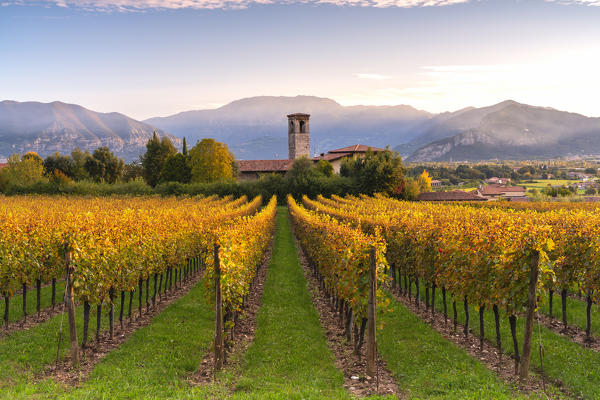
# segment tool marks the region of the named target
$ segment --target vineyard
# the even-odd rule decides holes
[[[287,207],[277,207],[277,199],[217,198],[122,198],[6,197],[0,204],[0,293],[4,300],[3,331],[0,341],[0,397],[94,398],[101,391],[112,397],[217,398],[353,398],[374,395],[406,398],[600,398],[600,318],[596,310],[600,297],[600,213],[592,206],[496,203],[459,205],[404,202],[377,195],[373,197],[287,198]],[[421,363],[427,363],[434,376],[421,369]],[[90,324],[95,326],[95,340],[90,340]]]

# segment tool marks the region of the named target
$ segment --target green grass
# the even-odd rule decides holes
[[[285,207],[278,207],[277,225],[273,251],[263,295],[263,303],[257,315],[257,327],[255,339],[246,354],[241,376],[237,382],[233,399],[345,399],[350,397],[343,387],[343,374],[335,368],[332,355],[328,348],[320,322],[307,288],[307,284],[300,266]]]
[[[211,345],[214,328],[214,309],[206,302],[203,284],[198,284],[184,296],[172,304],[152,320],[151,324],[138,330],[126,342],[106,356],[94,369],[86,383],[79,389],[73,391],[69,397],[75,399],[108,398],[130,399],[147,398],[157,399],[164,398],[193,398],[194,394],[187,384],[186,378],[197,369],[201,360]]]
[[[576,397],[587,399],[600,399],[600,353],[585,348],[567,338],[561,336],[542,326],[535,324],[533,334],[532,346],[531,367],[537,371],[540,366],[539,347],[541,342],[544,349],[544,373],[554,381],[562,383]],[[512,338],[507,316],[501,314],[501,337],[505,354],[513,354]],[[496,343],[494,318],[491,310],[486,310],[484,320],[485,337],[492,343]],[[477,306],[470,305],[470,326],[474,335],[479,335],[479,315]],[[521,352],[524,328],[524,318],[517,318],[517,335]],[[440,313],[443,309],[441,290],[437,289],[436,294],[436,309]],[[462,301],[457,301],[458,319],[460,324],[465,321]],[[452,317],[451,297],[448,295],[448,307],[449,317]],[[421,296],[424,300],[425,290],[422,286]],[[413,301],[415,289],[413,284]]]
[[[9,321],[11,322],[18,321],[23,319],[23,299],[22,294],[18,294],[18,295],[11,297],[9,301]],[[36,293],[35,285],[29,287],[27,293],[27,307],[28,319],[37,317],[36,304],[37,306],[37,293]],[[41,310],[52,306],[51,296],[52,290],[51,285],[50,285],[41,288],[41,295],[40,302]],[[58,281],[56,284],[56,293],[55,302],[58,307],[62,301],[64,292],[64,281]],[[2,298],[0,303],[1,317],[0,324],[4,324],[4,298]]]
[[[569,297],[566,302],[567,306],[567,321],[568,325],[576,326],[583,330],[585,330],[587,320],[586,313],[586,309],[587,305],[585,301],[571,297]],[[593,304],[591,312],[591,332],[593,335],[600,336],[600,310],[598,304]],[[562,322],[562,300],[560,294],[555,292],[553,298],[553,314],[555,319]],[[548,296],[544,296],[544,301],[539,307],[539,312],[549,316],[549,311]]]
[[[35,377],[41,374],[45,367],[55,362],[59,332],[62,324],[63,333],[60,355],[61,359],[67,356],[69,339],[68,334],[68,323],[66,315],[58,314],[46,321],[26,330],[18,330],[0,339],[0,398],[15,397],[17,393],[28,393],[40,390],[50,390],[56,386],[48,381],[35,385]],[[83,308],[81,304],[76,310],[78,333],[78,338],[81,343],[83,332]],[[90,317],[89,340],[94,341],[95,323],[95,314],[96,308],[92,306]],[[103,306],[101,326],[103,330],[108,328],[108,306]],[[115,298],[115,326],[118,326],[118,313],[120,305],[120,295]],[[132,303],[133,312],[136,312],[138,304],[137,292]],[[60,292],[57,285],[57,298],[62,299],[64,286],[60,287]],[[152,294],[153,288],[151,284],[149,293]],[[126,305],[128,304],[128,296],[126,296]],[[143,301],[145,303],[145,291]],[[50,287],[41,290],[47,289],[51,291]],[[48,292],[44,294],[49,296]]]
[[[403,391],[407,393],[409,399],[511,399],[517,397],[505,383],[483,365],[457,346],[444,338],[393,298],[390,303],[393,311],[380,313],[379,320],[385,325],[378,335],[378,346],[380,355],[386,362],[388,368],[392,373]]]

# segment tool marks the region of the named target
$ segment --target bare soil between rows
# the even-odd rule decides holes
[[[95,306],[90,313],[90,322],[89,341],[85,349],[80,349],[81,359],[79,367],[73,367],[68,357],[59,360],[57,364],[48,365],[40,379],[46,379],[51,378],[67,387],[77,387],[87,380],[90,373],[94,368],[104,357],[123,343],[139,329],[150,324],[155,317],[171,304],[183,296],[202,279],[203,272],[202,270],[185,282],[179,283],[165,293],[161,291],[161,297],[157,294],[156,305],[152,306],[151,298],[149,307],[143,306],[141,316],[138,309],[132,310],[131,320],[124,317],[122,330],[117,318],[119,310],[115,309],[114,335],[111,341],[107,328],[108,324],[107,318],[108,312],[108,306],[104,305],[102,309],[102,326],[105,330],[101,331],[99,344],[95,339]],[[63,326],[62,347],[69,346],[68,325]]]
[[[479,318],[478,313],[473,312],[468,337],[464,336],[464,325],[458,322],[455,332],[451,314],[452,302],[448,298],[448,317],[446,321],[443,313],[436,311],[432,314],[431,308],[427,309],[423,300],[417,307],[414,295],[411,300],[388,287],[388,291],[398,301],[424,322],[429,325],[446,339],[452,342],[464,350],[472,357],[478,360],[497,375],[511,387],[526,395],[534,393],[541,397],[556,398],[552,390],[548,390],[551,385],[550,378],[536,374],[530,374],[527,382],[522,382],[515,373],[515,362],[512,356],[505,354],[500,355],[499,349],[486,338],[483,342],[483,346],[481,350],[479,336],[475,335],[472,328],[479,329]],[[555,393],[558,388],[566,397],[571,397],[565,387],[552,387]],[[502,343],[503,350],[512,345],[512,340],[507,343]],[[457,308],[463,305],[458,303]]]
[[[324,292],[320,290],[318,282],[311,272],[308,260],[295,236],[293,237],[298,251],[298,255],[311,295],[314,305],[318,312],[321,324],[326,336],[328,346],[335,358],[335,366],[344,373],[344,387],[352,396],[360,398],[376,395],[392,395],[398,398],[405,398],[396,381],[386,366],[385,362],[378,356],[376,362],[376,377],[366,377],[366,346],[362,347],[359,356],[355,355],[352,344],[347,341],[344,330],[340,323],[339,316],[332,308],[329,300]]]
[[[600,351],[600,338],[592,334],[589,340],[586,335],[585,330],[575,325],[568,325],[565,327],[561,320],[555,318],[551,318],[549,315],[538,313],[538,317],[540,324],[541,324],[555,333],[570,339],[572,341],[588,349],[598,352]]]
[[[255,332],[257,323],[257,314],[262,304],[262,298],[270,260],[273,248],[273,242],[272,240],[260,265],[258,266],[256,275],[246,301],[243,313],[235,325],[234,329],[233,340],[229,337],[226,337],[226,351],[224,368],[230,368],[239,369],[243,356],[253,341],[255,336]],[[193,386],[202,385],[206,385],[215,382],[216,378],[214,368],[214,350],[211,346],[211,351],[206,353],[198,369],[187,381]],[[235,382],[232,382],[229,389],[232,394],[234,390]]]

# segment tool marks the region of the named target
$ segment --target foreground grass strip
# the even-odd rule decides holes
[[[549,329],[536,323],[534,327],[532,342],[531,367],[539,372],[540,367],[540,360],[539,347],[541,342],[544,349],[543,372],[548,377],[558,386],[564,385],[574,397],[588,399],[600,399],[600,357],[600,353],[583,347],[567,338],[555,333]],[[508,318],[501,313],[501,332],[504,354],[514,354]],[[491,342],[496,343],[494,318],[493,313],[487,310],[484,317],[484,328],[485,338]],[[478,309],[470,304],[470,327],[474,335],[479,335],[479,324]],[[521,349],[524,329],[524,318],[517,318],[517,335]],[[435,307],[439,313],[443,310],[442,298],[439,289],[436,293]],[[464,310],[461,303],[457,302],[458,320],[461,325],[465,320]],[[450,315],[452,312],[452,299],[448,296],[448,308]],[[424,288],[421,296],[424,300]],[[423,299],[422,307],[426,307]],[[415,290],[413,285],[413,295]]]
[[[585,331],[587,321],[586,314],[586,309],[587,305],[585,301],[573,297],[569,297],[566,302],[567,308],[567,321],[568,325],[577,327]],[[600,337],[600,309],[598,304],[593,304],[591,312],[591,334]],[[555,292],[553,299],[553,316],[558,321],[562,321],[562,300],[559,292],[557,296]],[[539,306],[539,312],[549,316],[549,308],[548,295],[545,295],[543,303]]]
[[[241,377],[237,383],[233,397],[237,399],[345,399],[349,397],[343,387],[343,374],[335,368],[332,355],[327,346],[319,318],[307,289],[307,284],[301,269],[291,231],[286,208],[279,207],[277,217],[277,225],[272,256],[263,294],[263,302],[257,316],[257,328],[254,342],[247,351]]]
[[[447,340],[394,299],[390,299],[393,312],[384,312],[378,318],[383,324],[383,329],[379,331],[378,340],[379,353],[396,379],[401,389],[405,391],[410,399],[511,399],[518,396],[491,371],[454,344]]]
[[[53,390],[55,385],[50,381],[35,385],[36,377],[43,373],[45,367],[55,362],[59,332],[62,324],[63,335],[59,358],[64,359],[68,353],[68,322],[65,314],[57,314],[46,321],[24,330],[13,331],[6,337],[0,340],[0,398],[9,398],[14,397],[15,393],[28,392],[35,392],[39,390]],[[76,310],[78,337],[81,342],[83,334],[83,308],[81,304]],[[95,306],[90,319],[90,344],[94,345],[95,317]],[[108,326],[107,315],[108,307],[104,307],[101,327],[104,331]],[[137,313],[138,297],[136,294],[133,299],[132,308]],[[62,290],[57,293],[57,298],[63,299],[64,285]],[[115,310],[119,309],[120,301],[117,297]],[[56,306],[62,309],[62,303]]]
[[[23,297],[21,293],[12,296],[9,301],[9,322],[21,321],[24,317],[23,312]],[[35,321],[37,318],[37,295],[35,285],[28,287],[27,296],[27,321]],[[40,291],[40,306],[42,312],[47,311],[48,308],[52,306],[52,288],[49,284],[42,287]],[[64,290],[64,281],[61,280],[56,283],[56,288],[55,301],[56,307],[60,307],[63,298]],[[1,318],[4,318],[4,299],[2,296],[1,301]],[[1,319],[0,323],[3,324],[5,320]]]
[[[147,326],[139,329],[126,342],[106,356],[95,368],[82,388],[73,391],[69,397],[74,399],[85,398],[186,398],[196,396],[188,385],[186,379],[189,374],[196,370],[201,359],[210,346],[214,327],[214,313],[212,307],[206,303],[203,285],[199,283],[180,299],[169,306]]]

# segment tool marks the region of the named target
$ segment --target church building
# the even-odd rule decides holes
[[[291,167],[295,159],[305,156],[310,158],[310,128],[309,121],[310,115],[302,113],[287,114],[288,122],[288,159],[276,160],[242,160],[238,161],[240,174],[238,179],[243,180],[257,179],[262,175],[272,173],[285,174]],[[326,160],[332,163],[335,172],[339,173],[342,161],[345,157],[352,157],[354,158],[363,156],[369,148],[373,152],[385,151],[384,149],[376,148],[358,144],[339,149],[333,150],[311,159],[315,162],[322,160]]]

